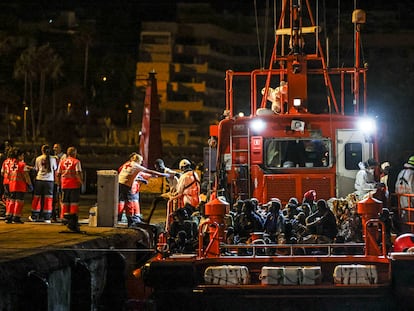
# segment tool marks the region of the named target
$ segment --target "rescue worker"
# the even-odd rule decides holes
[[[77,150],[74,146],[67,149],[67,157],[60,161],[57,172],[57,183],[61,188],[63,193],[62,206],[62,213],[65,220],[63,223],[67,225],[68,229],[75,232],[79,232],[78,215],[79,211],[80,189],[83,182],[82,169],[80,160],[76,158],[77,156]]]
[[[53,191],[52,213],[52,220],[56,222],[58,218],[63,219],[63,215],[60,207],[61,203],[61,190],[56,181],[55,180]],[[59,166],[60,161],[66,158],[66,155],[62,150],[61,144],[57,143],[56,142],[53,146],[53,155],[56,159],[57,163],[57,166]]]
[[[118,214],[118,221],[121,220],[124,209],[127,217],[128,227],[138,224],[142,222],[142,217],[139,205],[137,207],[137,203],[139,199],[137,188],[133,190],[134,183],[137,182],[137,177],[140,172],[149,174],[152,176],[168,177],[170,175],[151,170],[141,165],[143,161],[143,157],[139,154],[134,152],[129,156],[129,160],[122,165],[118,170],[119,174],[119,191]]]
[[[199,198],[200,192],[200,181],[199,177],[195,171],[191,167],[191,162],[186,159],[182,159],[179,164],[179,168],[182,172],[177,185],[177,193],[172,199],[179,199],[178,207],[185,207],[189,212],[190,216],[198,206],[200,202]]]
[[[398,173],[397,180],[395,184],[395,191],[398,195],[407,194],[414,194],[414,156],[410,156],[407,162],[403,165],[403,169]],[[399,204],[400,208],[402,208],[400,217],[403,222],[408,220],[408,211],[403,209],[410,207],[414,207],[414,198],[409,198],[405,196],[399,196]],[[409,228],[401,228],[402,231],[407,231]],[[412,213],[410,216],[414,217]]]
[[[127,215],[127,218],[128,222],[128,226],[139,223],[143,221],[143,215],[142,215],[140,207],[139,194],[141,184],[147,184],[149,178],[153,176],[152,175],[147,173],[141,172],[139,172],[136,177],[131,187],[131,191],[130,199],[127,204],[130,210],[131,218],[132,222],[130,223]],[[121,219],[117,218],[120,220],[118,221],[122,220],[122,213],[121,215]]]
[[[5,205],[5,217],[7,213],[9,209],[10,198],[9,183],[9,175],[11,168],[12,163],[13,164],[14,160],[12,156],[13,156],[14,149],[10,146],[5,149],[6,157],[7,157],[2,163],[1,169],[2,183],[3,190],[2,199]]]
[[[6,223],[11,223],[22,224],[23,222],[21,218],[24,205],[24,198],[25,192],[33,192],[33,186],[29,174],[30,167],[24,162],[24,152],[19,149],[14,149],[11,156],[13,160],[8,177],[9,181],[10,201],[8,205],[8,210],[6,210]]]
[[[56,158],[50,155],[50,149],[49,145],[43,145],[41,148],[42,155],[38,156],[35,161],[34,169],[37,173],[36,174],[34,189],[34,194],[32,200],[32,214],[28,220],[35,221],[39,220],[42,212],[45,223],[51,223],[52,210],[53,206],[53,192],[55,180],[55,174],[57,170],[57,162]]]
[[[360,169],[357,174],[356,177],[354,186],[356,191],[355,192],[358,198],[358,200],[362,200],[365,196],[367,194],[371,191],[376,189],[376,184],[374,175],[375,167],[378,165],[376,161],[372,159],[369,159],[365,162],[360,162],[358,165]]]

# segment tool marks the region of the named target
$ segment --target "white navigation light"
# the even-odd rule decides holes
[[[301,105],[301,99],[299,98],[294,98],[293,101],[293,106],[296,107],[300,107]]]
[[[370,118],[363,118],[359,120],[358,127],[364,134],[369,134],[367,135],[374,134],[376,131],[376,123],[374,119]]]
[[[252,121],[251,120],[250,126],[253,131],[257,132],[261,132],[266,127],[266,123],[261,119],[256,119]]]

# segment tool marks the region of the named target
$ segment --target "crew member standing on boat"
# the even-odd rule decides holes
[[[406,209],[414,207],[414,198],[408,197],[403,194],[414,194],[414,156],[410,156],[408,160],[404,165],[402,170],[398,174],[396,183],[395,184],[395,191],[399,196],[399,206],[402,210],[400,216],[403,223],[407,221],[413,217],[413,212]],[[407,232],[409,231],[409,227],[405,228],[401,228],[402,231]],[[407,214],[411,212],[411,215]]]
[[[361,162],[358,164],[360,169],[356,176],[355,183],[354,187],[355,187],[356,192],[355,192],[359,200],[365,199],[363,197],[371,191],[376,189],[377,184],[375,180],[374,174],[375,168],[378,164],[374,159],[369,159],[365,162]]]
[[[191,215],[198,206],[200,201],[199,199],[200,189],[200,180],[197,174],[191,167],[191,162],[186,159],[182,159],[179,164],[179,169],[183,172],[178,181],[177,188],[177,195],[171,199],[178,199],[179,201],[178,207],[183,207],[189,210],[189,215]]]

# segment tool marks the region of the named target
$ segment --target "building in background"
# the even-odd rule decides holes
[[[207,146],[209,124],[214,124],[223,113],[225,106],[225,71],[229,69],[238,70],[252,70],[251,65],[258,59],[257,52],[257,41],[254,26],[251,22],[251,17],[242,17],[246,22],[239,20],[233,31],[230,27],[223,28],[224,17],[217,13],[213,12],[208,4],[177,4],[177,19],[173,22],[143,22],[141,27],[139,53],[136,75],[136,88],[141,89],[149,72],[155,71],[157,80],[161,115],[161,133],[164,147],[175,146],[196,147]],[[245,25],[243,33],[238,25]]]

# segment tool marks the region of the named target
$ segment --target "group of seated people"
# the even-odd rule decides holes
[[[363,241],[362,234],[362,223],[361,218],[356,211],[356,202],[333,198],[327,201],[323,199],[316,200],[316,191],[310,190],[304,194],[302,202],[293,196],[284,207],[278,198],[272,198],[269,202],[261,204],[254,198],[243,200],[238,200],[232,207],[230,212],[225,218],[225,244],[248,244],[253,243],[257,233],[261,233],[261,238],[268,244],[313,244],[336,243],[359,243]],[[198,234],[198,226],[202,217],[197,213],[192,216],[185,211],[177,210],[170,232],[170,249],[179,252],[193,252],[197,246]]]

